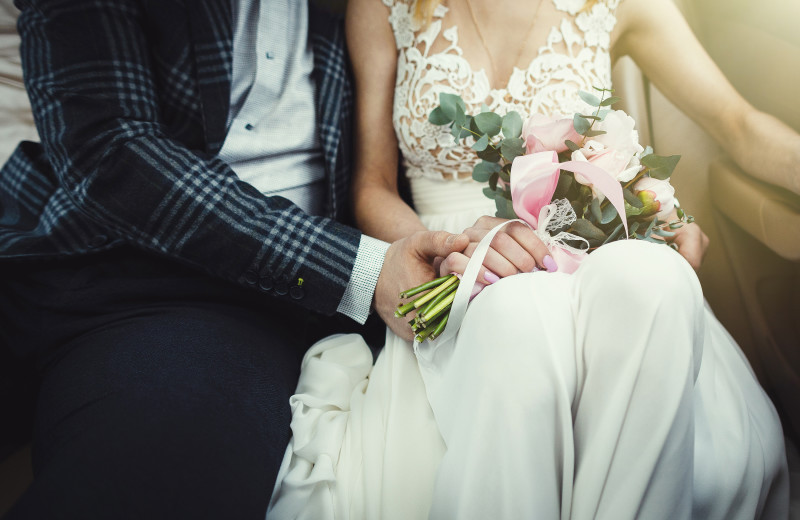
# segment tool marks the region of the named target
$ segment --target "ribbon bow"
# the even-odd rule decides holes
[[[519,156],[513,160],[510,177],[512,201],[514,212],[532,227],[548,247],[553,258],[561,272],[572,273],[577,268],[586,252],[567,246],[562,240],[571,240],[574,235],[566,236],[561,233],[552,238],[547,231],[547,223],[557,210],[557,204],[551,204],[551,200],[556,188],[561,169],[581,174],[608,198],[621,217],[627,236],[628,230],[625,214],[624,200],[620,184],[604,170],[588,162],[570,161],[559,163],[557,153],[553,150]]]

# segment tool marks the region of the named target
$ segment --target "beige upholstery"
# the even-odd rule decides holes
[[[744,173],[722,154],[715,142],[685,115],[681,113],[655,88],[647,87],[650,103],[642,109],[644,94],[634,66],[621,60],[615,68],[615,85],[631,106],[626,107],[637,120],[643,140],[647,141],[648,122],[642,112],[650,116],[649,141],[660,154],[682,154],[682,159],[672,179],[683,207],[696,217],[711,240],[711,246],[699,275],[707,298],[718,317],[741,345],[762,382],[772,395],[796,440],[800,429],[800,350],[800,203],[800,197],[756,180]],[[701,42],[732,83],[754,106],[783,120],[800,131],[800,104],[797,97],[800,90],[800,33],[795,25],[800,18],[800,3],[795,0],[676,0]]]
[[[23,86],[19,54],[19,38],[16,32],[16,20],[18,11],[13,5],[12,0],[0,0],[0,115],[0,164],[4,163],[21,139],[39,141],[34,125],[27,96]]]

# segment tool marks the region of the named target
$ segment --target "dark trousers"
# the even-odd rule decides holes
[[[338,329],[354,328],[350,320],[321,318],[293,305],[278,305],[259,294],[211,278],[179,264],[130,249],[126,248],[79,258],[0,264],[0,342],[18,359],[35,361],[39,386],[33,430],[34,484],[5,518],[263,518],[285,448],[290,436],[288,398],[294,392],[302,356],[314,340]]]

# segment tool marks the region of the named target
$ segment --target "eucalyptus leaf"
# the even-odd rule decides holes
[[[491,111],[489,106],[485,103],[482,103],[480,112],[482,113],[489,112]]]
[[[494,192],[498,189],[499,172],[492,173],[489,179],[489,186],[492,191]]]
[[[498,134],[502,127],[502,118],[498,115],[492,112],[483,112],[474,117],[475,124],[479,128],[480,132],[488,135],[492,137]]]
[[[492,162],[496,163],[500,161],[501,157],[500,153],[498,149],[494,147],[487,147],[486,149],[477,153],[478,157],[485,161]]]
[[[504,138],[516,138],[520,137],[523,125],[522,118],[518,112],[514,111],[509,111],[502,119],[502,130]]]
[[[510,162],[518,156],[525,155],[524,141],[520,138],[507,138],[502,140],[501,149],[501,154],[506,160]]]
[[[491,175],[497,172],[500,170],[499,164],[483,161],[475,165],[472,175],[473,179],[479,182],[488,182]]]
[[[643,208],[639,208],[635,207],[630,204],[626,200],[624,203],[626,213],[626,217],[633,217],[641,215],[643,211]]]
[[[594,221],[597,222],[602,222],[603,215],[600,206],[600,202],[598,198],[593,198],[590,207],[590,211]]]
[[[599,228],[586,219],[577,219],[571,226],[571,232],[590,241],[604,241],[608,236]]]
[[[447,116],[441,107],[437,107],[430,113],[429,118],[429,122],[435,125],[441,126],[443,125],[450,124],[453,120]]]
[[[512,205],[511,201],[502,196],[497,195],[495,199],[496,209],[497,209],[496,216],[501,218],[512,219],[517,218]]]
[[[616,208],[611,204],[607,204],[602,210],[602,217],[600,220],[601,224],[607,224],[614,220],[618,215]]]
[[[561,173],[559,177],[557,182],[557,186],[555,191],[554,198],[565,198],[568,191],[574,181],[574,177],[571,175]]]
[[[621,222],[612,232],[608,237],[603,243],[603,244],[608,243],[618,238],[621,234],[624,228],[623,224]]]
[[[677,235],[675,233],[664,230],[660,228],[656,228],[653,230],[653,234],[654,234],[661,237],[667,238],[671,238]]]
[[[673,172],[677,164],[680,159],[680,155],[664,156],[659,156],[654,154],[650,154],[641,159],[641,163],[645,166],[649,168],[648,175],[656,179],[664,180],[669,178]]]
[[[495,199],[495,191],[490,187],[484,187],[482,191],[485,196],[491,199]]]
[[[623,197],[627,203],[635,208],[639,209],[643,208],[643,202],[627,188],[623,188]]]
[[[579,114],[575,114],[573,118],[573,125],[577,133],[582,135],[589,130],[590,126],[589,121]]]
[[[601,99],[594,95],[588,92],[583,91],[579,91],[579,96],[583,101],[592,106],[596,107],[601,106]]]
[[[583,134],[586,137],[591,138],[589,137],[594,137],[600,135],[606,134],[607,132],[603,130],[589,130]]]
[[[633,222],[629,227],[629,230],[628,230],[630,234],[635,234],[638,229],[640,225],[640,222],[636,221],[637,222]]]
[[[572,152],[576,151],[580,149],[579,145],[570,140],[565,140],[565,144],[568,148]]]
[[[466,109],[466,105],[460,96],[446,93],[441,93],[439,98],[440,102],[440,106],[445,116],[449,118],[452,122],[456,117],[456,108],[461,106],[462,114]]]
[[[489,141],[489,136],[485,134],[479,138],[472,146],[473,149],[477,151],[482,151],[486,149],[488,145]]]
[[[621,99],[620,97],[613,96],[603,100],[601,104],[599,105],[605,107],[610,106],[622,100]]]

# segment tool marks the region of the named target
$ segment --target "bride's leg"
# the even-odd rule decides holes
[[[568,516],[572,484],[573,455],[571,406],[576,385],[573,317],[571,299],[572,277],[561,274],[534,273],[506,278],[486,289],[471,304],[459,334],[453,355],[438,387],[444,395],[437,395],[437,401],[446,409],[434,409],[447,449],[439,469],[430,518],[440,519],[498,518],[559,518],[563,507]]]
[[[573,408],[574,419],[576,471],[572,507],[572,518],[691,518],[694,434],[693,415],[693,388],[702,356],[703,322],[702,292],[694,272],[680,256],[664,246],[626,240],[603,247],[590,256],[575,274],[574,294],[578,383]]]

